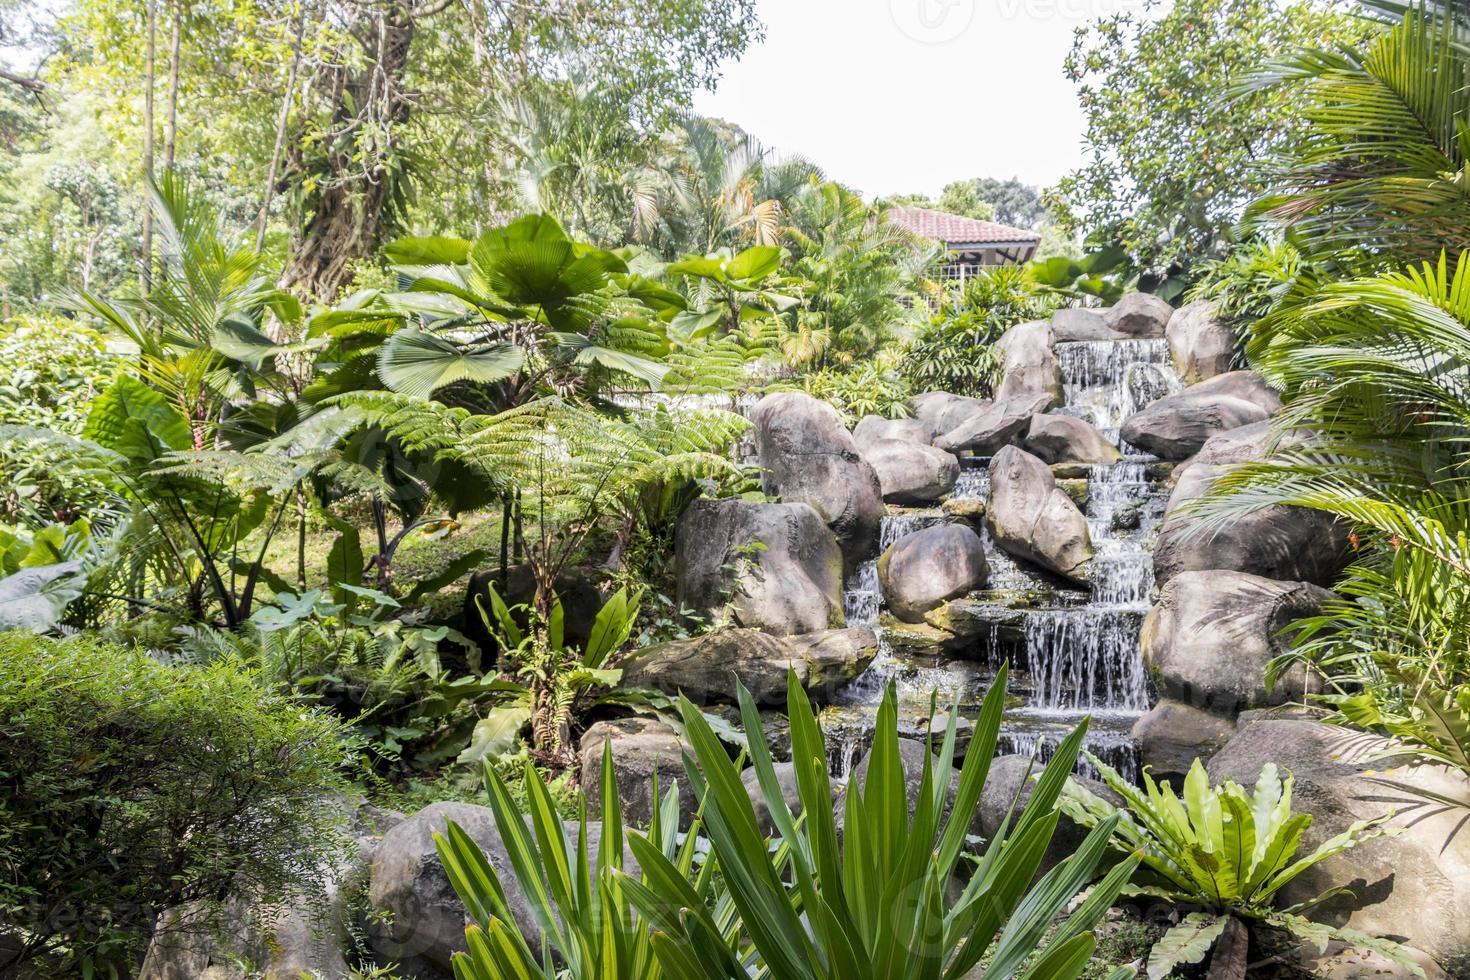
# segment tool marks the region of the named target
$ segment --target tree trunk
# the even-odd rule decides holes
[[[354,159],[358,149],[352,135],[370,125],[393,138],[408,120],[412,107],[403,85],[416,26],[410,9],[396,2],[359,25],[355,35],[372,39],[366,66],[345,81],[334,104],[333,129],[340,135],[329,142],[324,158],[314,164],[317,191],[299,241],[294,245],[283,280],[321,299],[331,299],[350,278],[352,263],[373,253],[384,238],[393,207],[403,191],[403,158],[393,159],[396,147],[367,160]],[[293,182],[308,176],[299,160]]]
[[[276,183],[280,169],[290,111],[299,69],[305,19],[305,0],[301,0],[298,10],[292,49],[292,59],[289,67],[276,127],[271,158],[260,211],[257,220],[255,248],[258,252],[262,248],[271,204],[276,190]]]
[[[1216,944],[1207,975],[1207,980],[1244,980],[1248,961],[1249,933],[1243,922],[1236,916],[1230,915],[1223,931]]]
[[[146,7],[145,82],[143,120],[144,127],[142,168],[145,184],[145,193],[151,195],[151,186],[154,175],[154,103],[157,13],[156,0],[148,0]],[[140,286],[143,294],[147,295],[151,285],[151,274],[153,209],[150,195],[144,206],[142,236],[142,251],[140,269]]]
[[[182,0],[173,0],[170,52],[168,101],[164,132],[164,166],[166,172],[174,167],[175,158],[180,78]]]

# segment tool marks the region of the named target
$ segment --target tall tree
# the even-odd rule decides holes
[[[631,92],[630,111],[652,123],[684,101],[692,88],[713,82],[720,60],[738,54],[759,31],[751,0],[553,0],[536,6],[503,4],[494,0],[344,0],[345,48],[317,66],[311,89],[328,97],[292,145],[283,182],[300,189],[303,224],[286,271],[287,280],[319,296],[331,295],[347,280],[354,262],[372,253],[385,237],[409,223],[417,175],[462,173],[474,131],[496,125],[496,107],[485,92],[532,81],[578,74],[597,77],[609,90]],[[500,167],[478,155],[487,175]]]
[[[1363,36],[1365,23],[1315,0],[1179,0],[1158,16],[1159,0],[1149,0],[1145,12],[1113,15],[1078,31],[1064,71],[1075,84],[1086,121],[1084,144],[1090,160],[1060,182],[1051,198],[1066,230],[1125,246],[1145,271],[1158,279],[1180,270],[1191,258],[1208,254],[1240,218],[1246,204],[1265,189],[1260,164],[1271,152],[1302,138],[1301,93],[1285,89],[1262,89],[1239,101],[1228,94],[1266,61],[1305,48],[1325,49]]]

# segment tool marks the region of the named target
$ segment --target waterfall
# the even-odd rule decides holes
[[[1171,367],[1167,341],[1159,340],[1088,341],[1057,343],[1055,350],[1064,381],[1065,412],[1084,418],[1117,443],[1117,431],[1128,417],[1158,398],[1177,390],[1181,386]]]
[[[1027,709],[1040,714],[1113,713],[1138,713],[1148,709],[1147,675],[1138,652],[1139,629],[1143,616],[1143,611],[1088,606],[1076,609],[1040,610],[1028,614],[1025,625],[1025,667],[1032,681],[1032,695]]]
[[[872,711],[890,680],[897,685],[901,725],[908,736],[921,734],[917,719],[926,717],[932,691],[941,709],[956,703],[971,718],[1002,660],[1012,661],[1011,694],[1023,703],[1007,711],[997,752],[1035,755],[1043,764],[1084,715],[1092,716],[1085,747],[1127,778],[1137,780],[1140,767],[1130,733],[1133,721],[1150,707],[1150,681],[1139,651],[1139,635],[1154,584],[1150,552],[1167,498],[1163,487],[1149,479],[1151,458],[1119,440],[1119,429],[1129,415],[1180,386],[1171,366],[1165,340],[1126,340],[1056,344],[1064,385],[1064,405],[1055,411],[1087,419],[1123,451],[1122,460],[1088,467],[1085,515],[1094,550],[1084,591],[1017,560],[1001,548],[983,525],[978,527],[989,570],[986,590],[971,597],[966,613],[981,620],[968,648],[944,653],[926,646],[925,626],[893,628],[891,636],[877,625],[883,601],[874,558],[859,565],[846,585],[844,604],[849,625],[871,625],[879,634],[879,651],[869,671],[839,694],[830,710],[844,715],[829,735],[829,761],[835,777],[845,778],[870,744]],[[951,519],[940,510],[909,510],[891,513],[881,524],[879,554],[908,533]],[[950,500],[990,500],[989,459],[965,457]],[[1077,771],[1096,778],[1095,769],[1084,760]]]

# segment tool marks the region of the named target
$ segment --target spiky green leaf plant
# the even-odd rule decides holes
[[[1366,841],[1398,832],[1386,825],[1394,813],[1352,824],[1305,856],[1297,857],[1303,835],[1312,822],[1311,815],[1291,811],[1293,777],[1281,778],[1274,763],[1264,765],[1252,792],[1229,780],[1214,788],[1198,758],[1185,779],[1182,798],[1167,784],[1159,784],[1145,771],[1143,790],[1130,783],[1103,762],[1091,756],[1108,787],[1122,797],[1125,806],[1117,808],[1072,779],[1061,794],[1063,812],[1083,826],[1114,826],[1113,847],[1142,856],[1139,878],[1124,893],[1152,896],[1206,912],[1189,915],[1162,937],[1148,963],[1149,980],[1163,980],[1176,966],[1201,961],[1234,916],[1249,926],[1285,930],[1324,949],[1331,938],[1375,950],[1422,974],[1421,970],[1396,944],[1351,930],[1309,922],[1302,913],[1345,889],[1336,889],[1281,910],[1272,902],[1279,891],[1313,865]]]
[[[949,801],[957,712],[952,708],[936,766],[926,757],[916,802],[910,814],[899,755],[895,691],[891,685],[878,711],[872,759],[864,786],[850,785],[843,799],[840,828],[833,806],[825,743],[808,698],[793,672],[787,683],[793,759],[803,812],[798,820],[781,792],[771,756],[759,739],[750,740],[750,758],[783,848],[775,852],[757,827],[754,809],[737,767],[697,709],[685,699],[680,702],[688,744],[686,771],[703,803],[707,832],[749,947],[731,951],[717,923],[688,901],[623,878],[631,900],[655,927],[653,946],[667,973],[691,980],[743,980],[751,975],[779,980],[865,980],[869,978],[959,978],[989,956],[982,976],[1067,980],[1080,974],[1095,944],[1090,931],[1136,867],[1137,858],[1124,859],[1097,884],[1069,917],[1061,913],[1091,879],[1117,819],[1103,820],[1074,854],[1031,884],[1059,817],[1054,804],[1081,745],[1085,724],[1069,735],[1041,776],[1026,807],[991,839],[955,898],[946,890],[956,883],[968,827],[994,754],[1005,698],[1006,675],[1003,669],[983,704],[957,785]],[[633,834],[631,844],[645,874],[667,882],[681,877],[650,841]],[[742,685],[738,696],[746,731],[760,731],[758,709]]]
[[[471,837],[454,822],[434,838],[444,869],[474,922],[466,930],[468,952],[454,955],[455,980],[504,980],[510,978],[561,980],[658,980],[661,976],[682,977],[680,972],[664,973],[653,950],[654,936],[627,897],[631,881],[692,902],[725,934],[734,935],[732,909],[718,897],[719,880],[710,861],[696,868],[698,822],[681,836],[677,786],[665,794],[642,841],[677,877],[677,882],[662,882],[645,872],[638,879],[625,873],[625,837],[610,745],[605,745],[601,765],[602,824],[595,845],[589,840],[596,823],[589,823],[584,799],[575,829],[564,825],[542,775],[527,761],[523,776],[527,802],[522,808],[493,766],[485,766],[485,778],[499,833],[509,856],[516,886],[525,898],[541,938],[539,949],[525,937],[507,901],[507,885]]]

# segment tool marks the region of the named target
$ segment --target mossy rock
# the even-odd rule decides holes
[[[1079,509],[1085,509],[1088,498],[1089,481],[1085,478],[1068,478],[1056,480],[1056,485],[1076,504]]]

